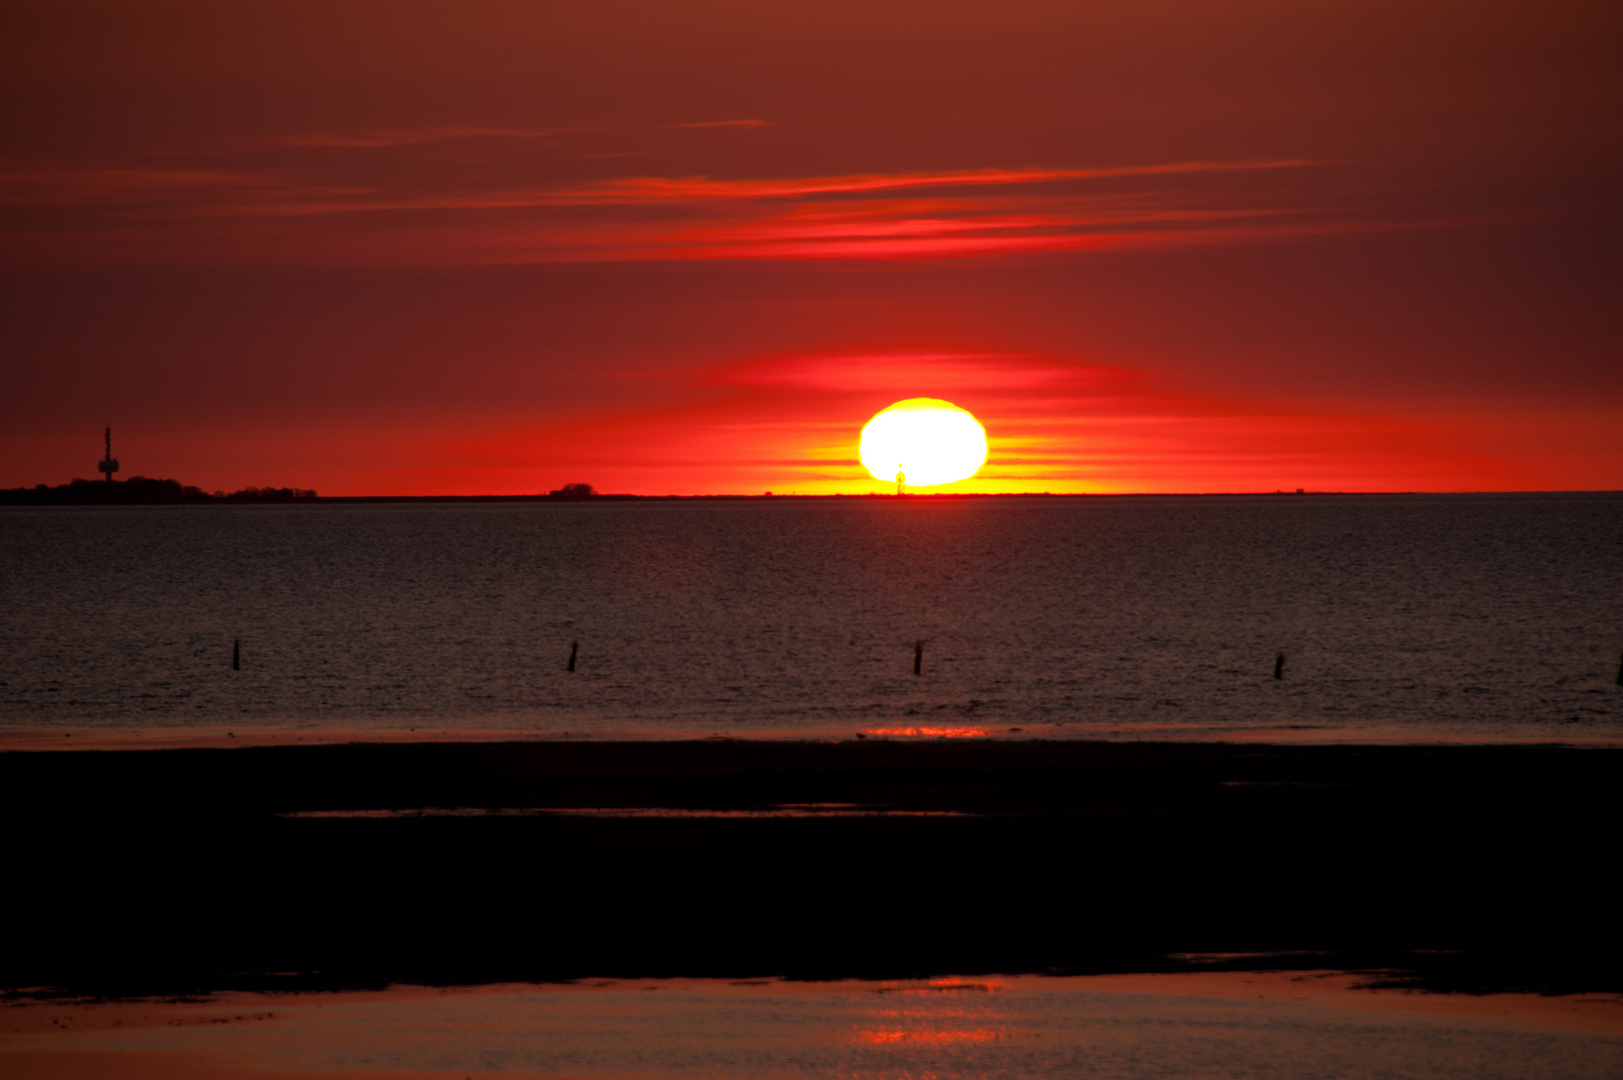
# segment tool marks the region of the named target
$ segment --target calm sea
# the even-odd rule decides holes
[[[1607,741],[1623,739],[1623,495],[1516,495],[757,500],[6,509],[0,512],[0,740],[137,733],[157,739],[228,730],[244,737],[502,733],[581,737],[709,735],[924,737],[959,734],[1061,737]]]

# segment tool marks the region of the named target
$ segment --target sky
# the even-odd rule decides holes
[[[0,1],[0,488],[94,476],[106,424],[124,471],[218,489],[293,485],[331,494],[528,494],[575,482],[636,494],[885,491],[857,462],[859,431],[872,414],[901,398],[941,397],[975,413],[989,434],[987,466],[951,491],[1140,492],[1623,489],[1623,8],[1610,0],[1323,0],[922,1],[388,0]]]

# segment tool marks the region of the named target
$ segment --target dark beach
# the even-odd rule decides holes
[[[1336,746],[873,739],[834,743],[719,740],[627,743],[396,744],[0,754],[0,791],[8,841],[5,917],[14,934],[0,957],[0,985],[77,994],[123,995],[668,976],[834,978],[967,974],[1151,972],[1211,968],[1337,968],[1369,972],[1372,980],[1439,990],[1623,991],[1623,938],[1607,886],[1623,815],[1616,791],[1623,750],[1533,746]]]

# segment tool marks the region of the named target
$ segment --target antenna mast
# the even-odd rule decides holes
[[[119,471],[119,461],[111,457],[111,440],[110,425],[105,430],[105,455],[103,460],[98,463],[98,470],[104,474],[109,485],[115,483],[113,474]]]

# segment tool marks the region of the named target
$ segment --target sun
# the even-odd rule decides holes
[[[875,415],[862,430],[859,458],[872,475],[880,480],[902,482],[911,487],[927,487],[951,483],[974,476],[987,459],[987,443],[984,429],[971,413],[943,399],[916,398],[899,401]]]

